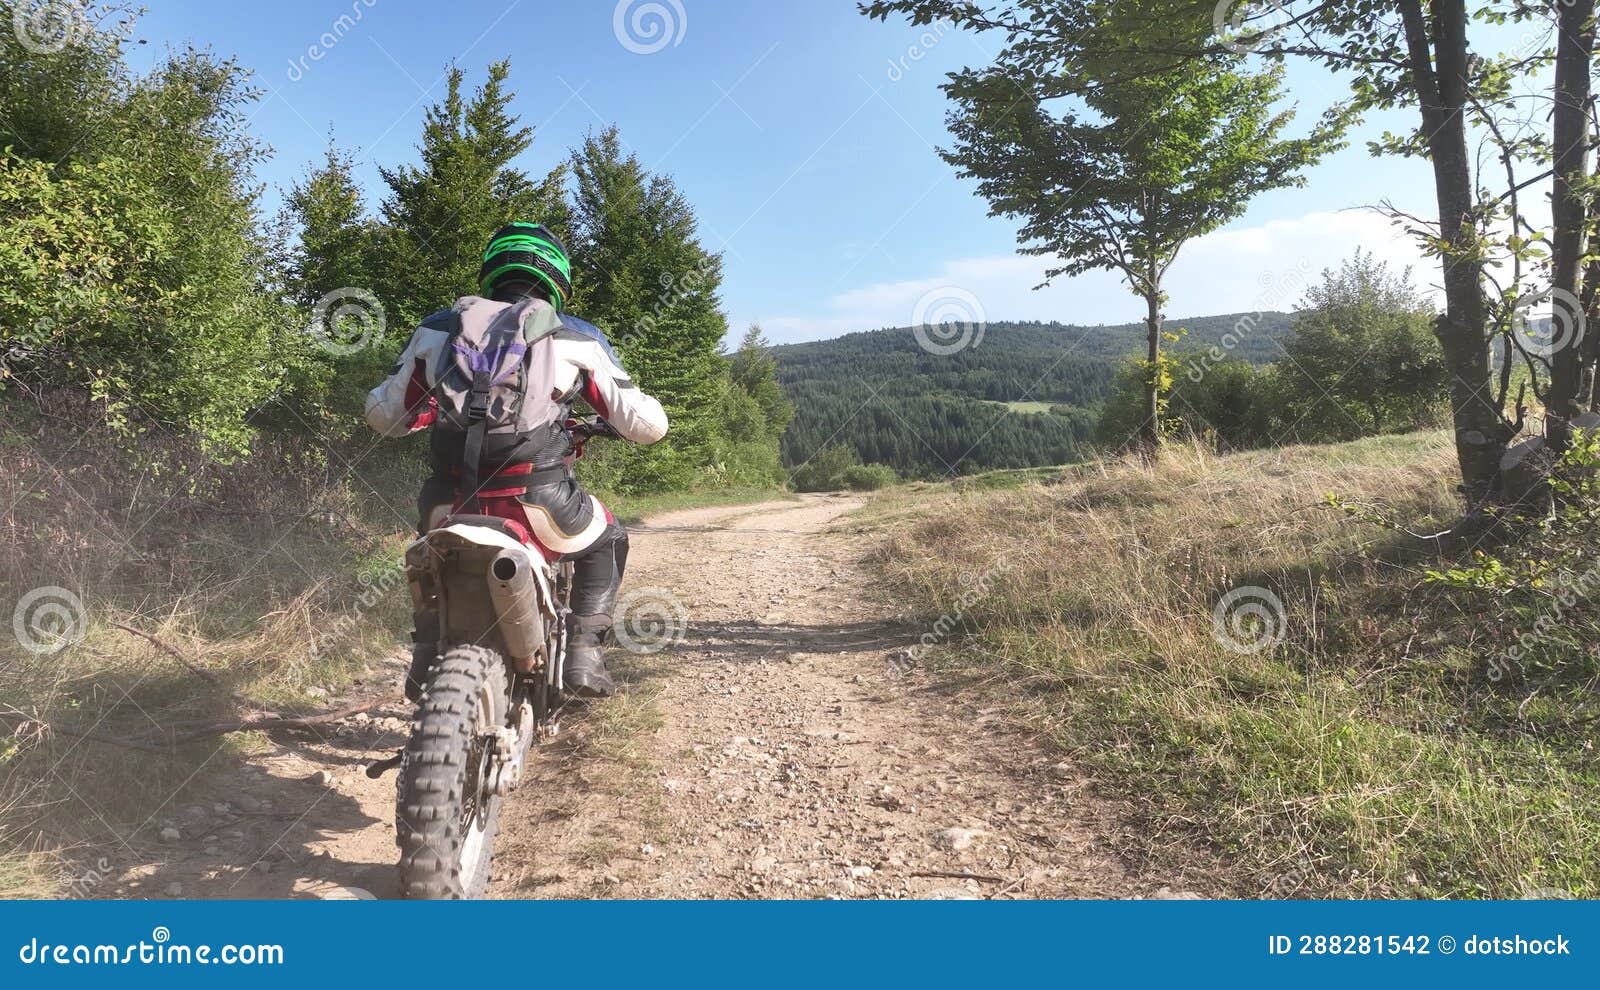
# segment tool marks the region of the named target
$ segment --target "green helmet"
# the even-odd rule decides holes
[[[555,234],[539,224],[515,221],[495,233],[484,253],[479,279],[482,294],[489,297],[500,282],[516,279],[526,281],[531,275],[551,288],[553,303],[558,310],[564,307],[571,295],[571,266],[565,247]]]

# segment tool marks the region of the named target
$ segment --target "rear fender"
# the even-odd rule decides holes
[[[541,556],[499,530],[467,524],[455,524],[433,530],[410,545],[406,553],[408,580],[416,608],[437,610],[446,644],[480,644],[499,650],[524,672],[530,672],[542,658],[546,630],[559,616],[550,566]],[[497,558],[509,557],[528,580],[519,580],[519,597],[509,597],[503,587],[497,589],[492,569]],[[524,605],[520,596],[532,597]]]

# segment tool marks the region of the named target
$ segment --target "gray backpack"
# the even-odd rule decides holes
[[[552,391],[554,357],[550,346],[537,347],[561,327],[559,315],[548,303],[530,298],[510,305],[476,297],[464,297],[447,313],[440,315],[439,327],[451,335],[434,380],[442,426],[466,433],[461,476],[462,489],[467,495],[467,511],[475,511],[485,437],[492,435],[530,435],[547,426],[561,413]]]

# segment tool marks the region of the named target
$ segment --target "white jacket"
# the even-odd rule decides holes
[[[651,445],[664,437],[670,428],[667,416],[658,400],[639,389],[613,356],[603,335],[591,325],[564,315],[542,300],[533,300],[524,324],[527,338],[531,340],[527,396],[545,398],[580,396],[625,439]],[[364,407],[367,425],[384,436],[399,437],[433,424],[437,416],[433,390],[448,359],[449,331],[439,328],[450,314],[467,307],[509,308],[511,304],[464,296],[453,310],[431,316],[414,332],[391,375],[369,393]],[[551,417],[565,412],[553,401]]]

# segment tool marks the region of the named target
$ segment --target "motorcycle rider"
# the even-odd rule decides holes
[[[661,403],[638,388],[621,366],[603,332],[564,311],[572,292],[569,255],[558,236],[538,223],[514,222],[496,231],[485,251],[479,274],[481,296],[468,296],[421,321],[390,376],[369,394],[364,408],[368,425],[383,436],[397,437],[432,426],[430,461],[432,471],[419,496],[419,532],[424,533],[448,513],[461,511],[504,518],[552,561],[575,562],[564,683],[569,692],[586,697],[607,697],[616,690],[602,658],[628,553],[628,533],[601,502],[582,489],[570,471],[567,425],[573,403],[581,398],[625,439],[642,444],[656,443],[670,427]],[[440,405],[438,392],[465,322],[498,319],[520,319],[528,354],[522,360],[522,395],[529,400],[551,399],[533,428],[513,433],[476,433]],[[417,615],[412,662],[406,685],[407,697],[416,701],[437,653],[439,616],[432,613]]]

